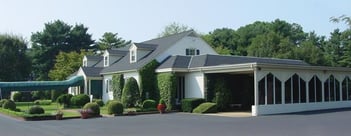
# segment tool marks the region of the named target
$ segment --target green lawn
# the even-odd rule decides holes
[[[49,105],[38,105],[45,109],[45,114],[55,114],[61,108],[64,114],[63,113],[63,117],[79,117],[80,115],[79,111],[78,113],[79,108],[70,109],[62,109],[63,108],[57,103],[52,103]],[[16,102],[16,107],[22,111],[28,111],[30,107],[36,105],[32,102]]]

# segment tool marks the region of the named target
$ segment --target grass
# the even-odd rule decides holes
[[[21,112],[17,112],[4,109],[0,108],[0,112],[1,112],[8,115],[13,116],[25,117],[38,116],[42,116],[40,115],[31,115],[26,113],[24,113],[30,109],[30,107],[31,107],[35,105],[34,102],[16,102],[16,108],[21,110]],[[58,103],[52,103],[49,105],[39,105],[44,109],[45,113],[42,115],[53,115],[60,109],[62,109],[62,105],[61,107]],[[71,109],[66,109],[60,110],[64,113],[63,115],[64,119],[66,117],[79,117],[80,115],[80,113],[78,111],[79,108],[75,108]]]

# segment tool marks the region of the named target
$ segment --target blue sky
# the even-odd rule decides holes
[[[104,32],[118,33],[122,38],[136,42],[139,42],[154,38],[162,31],[164,27],[172,22],[176,22],[187,25],[202,33],[207,33],[215,29],[224,27],[236,29],[256,21],[272,21],[278,18],[293,23],[300,24],[306,32],[314,31],[319,35],[329,36],[329,33],[336,28],[345,29],[347,25],[341,24],[336,24],[329,22],[329,17],[344,15],[351,16],[351,0],[171,0],[90,0],[0,0],[0,33],[10,33],[23,36],[29,41],[31,33],[43,30],[44,23],[59,19],[64,21],[69,24],[83,23],[89,29],[89,33],[93,34],[93,39],[99,39]]]

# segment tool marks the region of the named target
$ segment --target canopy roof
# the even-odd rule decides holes
[[[82,76],[74,76],[70,78],[70,79],[62,81],[30,81],[12,82],[0,82],[0,90],[3,91],[35,91],[42,90],[40,91],[47,90],[63,90],[68,88],[72,86],[79,86],[83,85],[84,81],[84,77]]]

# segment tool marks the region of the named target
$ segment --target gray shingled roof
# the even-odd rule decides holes
[[[284,59],[266,58],[253,57],[243,56],[231,56],[211,55],[200,55],[198,56],[172,56],[165,60],[158,68],[158,69],[171,68],[189,68],[204,67],[209,66],[228,65],[235,64],[252,63],[256,63],[275,64],[298,65],[309,66],[309,64],[303,61],[299,60]]]
[[[101,56],[90,56],[88,55],[86,56],[87,60],[91,60],[98,61],[103,59],[103,57]]]
[[[190,30],[192,31],[188,31],[180,33],[173,35],[168,36],[150,40],[139,43],[140,44],[145,44],[142,46],[148,46],[146,45],[153,46],[157,45],[157,48],[149,53],[146,57],[139,60],[135,63],[130,63],[130,57],[129,52],[127,53],[125,57],[124,57],[119,61],[115,63],[110,66],[103,69],[101,73],[111,73],[120,71],[135,70],[136,70],[142,67],[154,59],[161,53],[162,53],[166,50],[171,46],[184,37],[192,33],[194,33],[194,31]]]
[[[104,67],[81,67],[84,73],[87,77],[100,77],[100,73],[103,68]]]
[[[156,49],[158,45],[154,44],[150,44],[140,43],[134,43],[137,48],[140,49],[152,50]]]
[[[128,51],[126,51],[115,49],[111,49],[107,50],[109,54],[109,55],[113,55],[124,56],[126,55]]]

